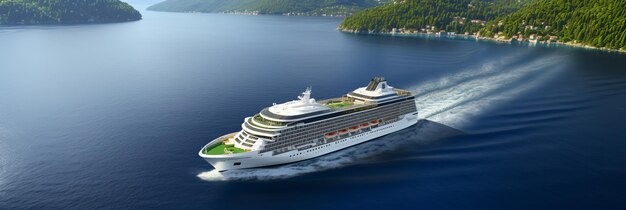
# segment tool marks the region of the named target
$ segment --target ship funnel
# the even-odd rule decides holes
[[[297,98],[299,98],[301,102],[306,103],[310,103],[310,98],[312,90],[311,86],[310,88],[309,86],[302,94],[302,95]]]
[[[382,89],[383,89],[387,88],[386,81],[384,77],[374,77],[370,82],[366,88],[367,91],[374,91],[378,89],[379,85],[379,83]]]

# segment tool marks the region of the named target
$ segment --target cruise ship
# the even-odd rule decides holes
[[[307,88],[298,99],[266,108],[253,116],[245,118],[241,126],[242,130],[222,136],[208,143],[199,151],[199,155],[219,171],[285,164],[313,158],[327,154],[365,142],[400,130],[415,124],[418,120],[414,96],[411,92],[389,86],[383,77],[374,77],[366,87],[359,88],[341,97],[317,101],[311,97],[311,88]]]

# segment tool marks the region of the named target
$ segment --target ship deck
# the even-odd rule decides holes
[[[318,103],[325,105],[327,107],[337,111],[338,110],[343,110],[367,106],[372,104],[368,103],[363,103],[355,102],[354,99],[347,97],[341,97],[339,98],[334,98],[326,99],[318,101]],[[394,88],[394,92],[399,96],[411,95],[412,93],[409,91],[401,89]]]
[[[333,110],[339,110],[351,108],[360,105],[364,105],[362,104],[358,104],[354,102],[354,101],[347,97],[343,97],[341,98],[334,98],[326,99],[318,101],[318,103],[322,104],[327,107]]]
[[[203,151],[204,154],[209,155],[217,155],[232,154],[241,153],[245,152],[245,150],[232,146],[226,145],[223,143],[219,143],[221,144],[217,144],[210,147],[205,148]]]
[[[206,146],[206,147],[202,149],[202,153],[206,155],[220,155],[233,154],[247,152],[246,150],[239,148],[238,148],[231,144],[227,144],[231,141],[235,141],[232,138],[238,133],[232,133],[220,137],[217,139],[215,139],[219,142],[215,144],[210,146]]]

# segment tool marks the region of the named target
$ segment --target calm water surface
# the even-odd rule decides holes
[[[535,47],[446,39],[417,39],[350,35],[334,31],[341,19],[306,17],[253,16],[143,12],[145,20],[129,23],[96,25],[12,27],[0,28],[0,209],[187,208],[224,209],[242,208],[299,209],[397,208],[408,209],[618,209],[626,207],[626,131],[626,56],[580,49]],[[223,134],[239,130],[243,119],[272,104],[294,99],[307,86],[313,86],[313,98],[336,97],[366,84],[372,76],[385,76],[392,86],[415,91],[422,121],[411,128],[331,155],[286,166],[219,173],[197,156],[197,151],[210,140]]]

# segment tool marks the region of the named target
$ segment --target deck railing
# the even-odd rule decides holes
[[[271,126],[284,126],[288,124],[287,122],[278,122],[269,120],[264,118],[258,114],[253,117],[253,120],[258,123]]]

